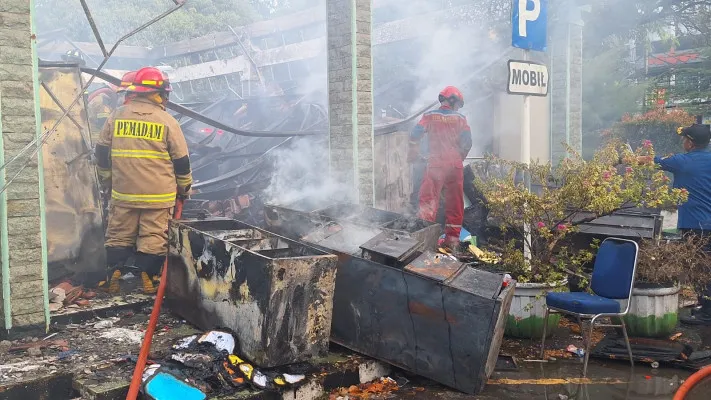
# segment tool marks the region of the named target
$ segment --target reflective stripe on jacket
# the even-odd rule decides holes
[[[97,162],[100,171],[110,169],[110,175],[113,204],[125,207],[138,208],[169,208],[174,206],[176,195],[179,191],[183,191],[193,183],[189,164],[187,144],[178,122],[159,105],[147,99],[137,98],[116,109],[109,117],[101,132],[101,136],[97,144]]]

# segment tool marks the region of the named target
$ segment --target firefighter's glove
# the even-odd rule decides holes
[[[102,188],[106,188],[111,186],[112,171],[111,164],[110,151],[109,147],[105,145],[98,144],[95,148],[95,156],[97,163],[97,171]]]
[[[191,186],[193,186],[190,184],[186,186],[178,186],[177,189],[177,194],[178,198],[184,200],[189,199],[191,194],[192,194]]]
[[[98,167],[97,170],[99,178],[99,181],[103,190],[111,187],[111,182],[112,172],[110,168],[106,169]]]

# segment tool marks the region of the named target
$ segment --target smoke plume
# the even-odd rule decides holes
[[[293,141],[290,147],[276,150],[273,155],[273,173],[270,185],[265,191],[266,204],[286,205],[305,200],[324,206],[340,202],[348,202],[353,199],[353,188],[333,180],[328,172],[329,158],[327,143],[325,140],[308,138]]]

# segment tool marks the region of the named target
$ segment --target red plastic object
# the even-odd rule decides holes
[[[684,400],[689,392],[694,386],[698,384],[705,378],[711,376],[711,364],[701,369],[695,373],[690,376],[679,388],[675,394],[672,400]]]

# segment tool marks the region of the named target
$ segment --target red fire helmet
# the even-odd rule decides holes
[[[170,83],[167,77],[159,70],[153,67],[144,67],[135,72],[135,76],[131,85],[126,89],[130,92],[147,93],[163,91],[167,92],[171,91]]]
[[[440,103],[447,101],[453,104],[459,104],[459,108],[464,106],[464,97],[462,93],[456,87],[452,86],[448,86],[442,90],[439,95],[439,99]]]
[[[119,88],[118,87],[117,92],[123,92],[127,90],[129,86],[131,86],[133,83],[136,75],[136,71],[129,71],[123,75]]]

